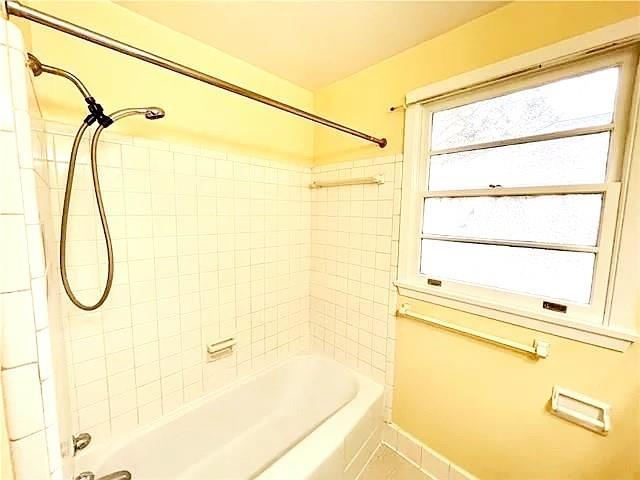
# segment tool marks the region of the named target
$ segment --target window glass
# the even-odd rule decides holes
[[[476,238],[488,240],[523,241],[588,246],[597,246],[598,235],[602,204],[602,194],[567,194],[559,195],[483,197],[425,198],[423,234]]]
[[[490,184],[508,187],[562,185],[601,183],[605,181],[610,132],[579,136],[551,140],[432,156],[430,161],[428,190],[447,190],[488,188]]]
[[[607,124],[612,122],[619,71],[618,66],[567,78],[539,86],[437,112],[432,117],[432,129],[431,150],[437,150],[539,134]]]
[[[420,272],[426,276],[444,280],[451,280],[490,287],[508,291],[540,296],[545,298],[564,300],[580,304],[589,304],[595,257],[592,253],[574,252],[444,241],[423,239]]]

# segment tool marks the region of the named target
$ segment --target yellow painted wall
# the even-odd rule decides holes
[[[317,113],[379,137],[386,137],[390,144],[382,151],[376,146],[334,131],[317,127],[315,133],[315,164],[323,164],[402,151],[404,114],[402,110],[391,113],[389,107],[401,104],[406,93],[416,88],[526,52],[632,16],[640,14],[640,2],[514,2],[449,32],[392,57],[317,91],[315,99]]]
[[[614,480],[640,478],[640,346],[634,345],[625,353],[614,352],[434,305],[410,300],[413,310],[527,343],[535,337],[550,340],[552,351],[549,359],[534,362],[516,354],[405,319],[398,319],[396,351],[396,385],[393,408],[393,421],[414,436],[483,480]],[[407,91],[468,71],[640,14],[640,3],[584,2],[548,3],[511,3],[459,28],[390,58],[316,92],[316,112],[390,140],[387,153],[402,152],[403,112],[388,113],[388,106],[400,104]],[[551,415],[545,409],[554,383],[609,401],[613,406],[613,429],[608,437],[602,437]],[[380,155],[378,148],[324,129],[316,128],[315,162],[321,164]]]
[[[536,361],[512,352],[404,318],[397,319],[396,386],[393,408],[393,421],[429,446],[484,480],[616,480],[640,478],[638,426],[640,384],[638,380],[639,346],[634,344],[626,353],[619,353],[410,299],[400,298],[418,312],[528,344],[535,338],[550,341],[552,351],[547,359]],[[587,394],[612,404],[612,432],[604,437],[553,416],[546,410],[552,387],[555,383]]]
[[[64,68],[76,74],[108,111],[131,106],[154,105],[163,107],[167,112],[166,119],[151,122],[138,118],[124,120],[111,128],[122,133],[203,146],[246,154],[310,164],[313,156],[313,125],[307,121],[216,88],[85,42],[34,23],[26,33],[33,53],[43,62]],[[33,0],[30,6],[166,57],[306,110],[313,110],[313,93],[186,36],[169,29],[108,1],[57,2]],[[86,109],[82,98],[72,85],[64,80],[43,74],[35,83],[44,118],[75,123],[82,122]]]

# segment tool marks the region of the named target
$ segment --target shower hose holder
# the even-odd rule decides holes
[[[113,119],[104,113],[104,109],[92,96],[84,98],[88,106],[89,114],[84,121],[88,126],[96,122],[103,127],[106,128],[113,124]]]

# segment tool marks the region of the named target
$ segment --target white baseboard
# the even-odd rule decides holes
[[[477,477],[451,462],[447,458],[431,449],[393,423],[385,423],[382,434],[382,443],[386,445],[393,450],[402,456],[425,473],[431,480],[479,480]]]

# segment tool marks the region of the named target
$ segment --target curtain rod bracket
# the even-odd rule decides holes
[[[387,144],[387,139],[375,137],[306,111],[236,85],[181,64],[175,62],[104,35],[98,33],[24,5],[14,0],[0,0],[1,13],[7,17],[14,15],[70,35],[174,72],[245,97],[323,125],[376,144],[383,149]]]

